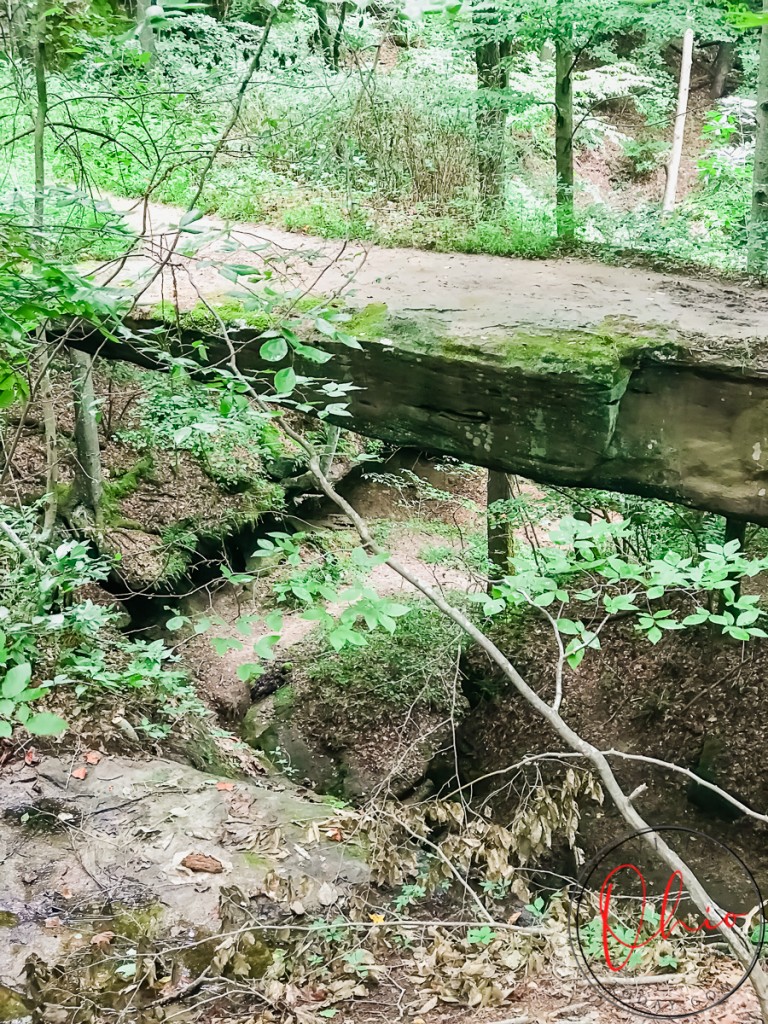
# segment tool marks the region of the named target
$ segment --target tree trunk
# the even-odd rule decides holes
[[[332,64],[335,71],[339,70],[340,65],[341,45],[344,26],[348,8],[346,0],[341,5],[339,12],[338,22],[333,45]]]
[[[730,41],[724,41],[719,43],[717,54],[713,66],[710,88],[710,98],[718,99],[725,95],[727,79],[732,67],[734,55],[734,43]]]
[[[327,5],[324,0],[315,0],[309,5],[315,9],[317,20],[317,35],[323,55],[325,63],[328,67],[333,67],[333,45],[328,18]]]
[[[492,213],[497,207],[504,193],[506,106],[500,92],[508,87],[508,71],[503,62],[510,52],[509,41],[490,41],[477,46],[475,53],[478,89],[477,94],[476,121],[479,183],[480,198],[485,212]]]
[[[749,227],[748,266],[750,273],[764,275],[768,270],[768,20],[762,25],[759,58],[759,64],[757,88],[757,107],[756,111],[757,125],[754,162],[751,219]],[[763,12],[768,16],[768,0],[763,0]]]
[[[154,60],[156,56],[156,43],[154,31],[151,25],[147,22],[146,17],[147,10],[152,5],[152,0],[137,0],[136,9],[138,23],[140,27],[139,34],[140,47],[142,52],[150,55],[151,59]]]
[[[33,145],[35,186],[33,216],[37,247],[42,256],[45,252],[45,189],[46,185],[45,132],[48,110],[47,80],[45,56],[46,0],[38,0],[35,13],[34,30],[34,65],[36,96]],[[35,363],[39,363],[40,371],[38,391],[43,414],[46,449],[46,484],[44,520],[41,536],[42,542],[48,542],[53,535],[58,511],[58,498],[57,493],[59,457],[57,427],[48,362],[48,343],[44,326],[37,333]]]
[[[556,217],[558,239],[567,243],[573,242],[575,235],[574,202],[574,170],[573,147],[574,123],[572,80],[574,65],[574,56],[570,40],[570,27],[564,37],[556,39],[555,112]]]
[[[75,417],[76,463],[76,487],[78,500],[88,508],[98,532],[102,527],[101,502],[103,483],[97,420],[96,415],[97,408],[93,382],[93,358],[87,354],[71,349],[70,354]]]
[[[497,579],[509,574],[511,559],[514,553],[514,536],[512,527],[505,517],[491,514],[490,509],[494,503],[511,499],[512,495],[509,478],[506,473],[489,470],[487,481],[487,536],[488,556],[492,565],[497,571],[492,575]]]
[[[684,139],[685,127],[689,96],[694,33],[692,28],[688,28],[684,33],[678,94],[672,149],[667,166],[667,178],[662,207],[663,214],[673,212],[676,200],[677,186]]]

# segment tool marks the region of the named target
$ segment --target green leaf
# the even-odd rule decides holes
[[[211,645],[217,654],[221,656],[232,650],[242,650],[244,645],[241,641],[230,637],[214,637],[210,639]]]
[[[579,635],[581,632],[582,626],[571,620],[566,618],[562,618],[555,621],[560,633],[566,635]]]
[[[7,673],[1,689],[2,696],[6,698],[13,698],[26,689],[31,677],[31,665],[27,663],[23,663],[14,667]]]
[[[262,675],[265,672],[261,665],[254,663],[243,663],[238,666],[236,672],[239,679],[246,683],[248,683]]]
[[[179,227],[183,228],[201,219],[203,215],[201,211],[197,209],[192,209],[183,214],[179,222]]]
[[[0,718],[8,718],[13,714],[14,706],[14,701],[9,699],[2,699],[0,702]]]
[[[702,624],[710,618],[710,611],[701,608],[700,610],[687,616],[682,620],[682,624],[685,626]]]
[[[271,660],[274,656],[273,648],[280,639],[280,634],[269,634],[259,639],[253,646],[254,653],[261,658],[267,660]]]
[[[10,722],[4,720],[0,720],[0,738],[9,738],[12,736],[13,728]]]
[[[271,362],[277,362],[283,359],[288,353],[288,345],[284,338],[280,337],[276,337],[268,340],[263,343],[260,349],[260,356],[265,360]]]
[[[191,426],[185,426],[175,430],[172,436],[174,444],[178,445],[182,444],[192,436],[193,431]]]
[[[54,736],[63,733],[68,727],[65,720],[54,714],[46,712],[41,712],[30,717],[26,724],[27,731],[32,735],[39,736]]]
[[[166,621],[166,627],[168,630],[173,631],[180,629],[183,625],[189,621],[188,617],[181,615],[176,615]]]
[[[294,371],[290,366],[277,372],[274,378],[274,386],[277,393],[286,395],[291,393],[295,389],[297,382],[297,377]]]
[[[582,647],[575,650],[567,656],[567,663],[573,670],[577,669],[585,655],[585,649]]]
[[[295,344],[294,349],[297,355],[317,364],[324,364],[332,358],[331,354],[312,346],[301,344]]]

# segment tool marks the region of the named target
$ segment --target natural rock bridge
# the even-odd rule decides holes
[[[360,312],[348,328],[361,340],[361,350],[335,346],[333,359],[322,367],[297,361],[298,372],[354,383],[361,389],[349,394],[351,418],[337,421],[364,434],[550,483],[606,489],[663,498],[768,526],[768,293],[746,284],[727,284],[575,261],[529,261],[392,250],[372,250],[354,269],[353,303]],[[74,346],[146,365],[157,365],[133,346],[83,332],[70,338]],[[131,326],[157,330],[152,343],[186,354],[204,332],[191,326],[178,333],[150,317]],[[241,370],[260,370],[258,332],[231,325]],[[330,258],[323,272],[323,290],[332,292],[351,275],[349,265]],[[228,349],[212,335],[204,338],[210,362],[227,361]],[[193,281],[193,290],[181,299],[191,305],[204,290],[211,302],[211,282]],[[242,262],[242,252],[223,256],[231,262]],[[145,300],[160,298],[156,287]]]

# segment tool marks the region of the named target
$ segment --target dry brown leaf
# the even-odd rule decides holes
[[[318,901],[324,906],[330,906],[338,901],[339,897],[339,893],[337,889],[329,883],[325,882],[320,887],[317,893]]]
[[[115,933],[111,931],[105,931],[94,935],[91,939],[91,945],[95,946],[102,950],[109,946],[115,937]]]
[[[212,856],[200,853],[194,853],[186,856],[181,862],[182,866],[194,872],[221,873],[225,870],[221,861]]]
[[[224,792],[230,792],[234,790],[235,786],[233,782],[225,781],[219,781],[216,785],[216,790]]]
[[[35,748],[30,747],[25,753],[24,761],[26,765],[30,766],[34,766],[40,763],[40,759],[36,752]]]
[[[78,780],[84,780],[87,778],[88,774],[87,768],[83,766],[72,771],[71,777]]]
[[[84,755],[84,759],[88,765],[94,766],[99,764],[103,757],[102,753],[96,750],[91,750]]]

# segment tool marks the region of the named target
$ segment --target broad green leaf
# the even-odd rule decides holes
[[[565,635],[579,635],[583,627],[575,622],[566,618],[562,618],[555,621],[559,632]]]
[[[0,738],[9,738],[12,736],[13,728],[10,722],[0,719]]]
[[[27,730],[31,735],[42,736],[54,736],[63,733],[68,727],[65,720],[54,714],[46,712],[41,712],[30,717],[26,723]]]
[[[262,675],[265,671],[261,665],[254,663],[243,663],[237,667],[236,673],[239,679],[244,682],[248,683]]]
[[[259,639],[253,646],[254,653],[258,656],[266,660],[270,660],[274,658],[274,653],[273,648],[280,639],[280,634],[269,634]]]
[[[7,674],[0,690],[4,698],[13,698],[26,689],[31,677],[31,665],[27,663],[23,663],[12,668]]]
[[[295,372],[290,366],[277,372],[274,378],[274,386],[277,393],[283,395],[289,394],[295,389],[297,382],[297,378]]]
[[[271,362],[277,362],[283,359],[288,353],[288,345],[284,338],[280,337],[276,337],[268,340],[263,343],[260,349],[260,356],[265,360]]]
[[[214,637],[210,639],[211,645],[217,654],[221,656],[233,650],[242,650],[244,645],[240,640],[229,637]]]

